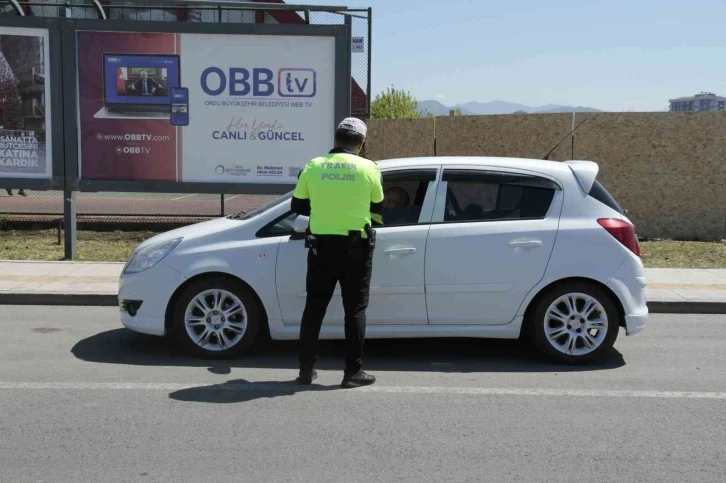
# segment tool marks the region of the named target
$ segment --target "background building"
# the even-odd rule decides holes
[[[721,111],[726,110],[726,97],[718,96],[712,93],[704,92],[691,97],[683,97],[670,100],[670,111],[677,112]]]

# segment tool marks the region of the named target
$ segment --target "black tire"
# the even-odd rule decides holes
[[[588,283],[566,283],[552,288],[540,297],[526,322],[529,338],[533,345],[547,357],[554,362],[573,365],[582,365],[600,362],[611,356],[614,344],[617,338],[621,321],[620,313],[610,295],[596,285]],[[608,324],[604,338],[598,347],[586,354],[580,355],[567,354],[555,348],[546,335],[546,317],[549,306],[562,296],[575,293],[587,295],[595,299],[604,310],[607,317]],[[578,343],[580,349],[584,346],[584,342],[581,338]],[[564,341],[568,340],[566,334],[557,340]]]
[[[257,338],[263,323],[263,311],[252,291],[242,283],[233,280],[222,276],[209,276],[194,282],[184,289],[175,302],[172,313],[171,334],[180,346],[186,351],[196,356],[211,359],[225,359],[242,356],[250,348]],[[185,316],[187,308],[194,298],[205,291],[215,289],[223,290],[236,296],[242,303],[247,314],[246,321],[246,328],[241,339],[231,347],[221,350],[208,350],[201,347],[192,340],[185,327]]]

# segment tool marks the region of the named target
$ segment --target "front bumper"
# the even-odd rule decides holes
[[[119,303],[122,324],[126,327],[137,332],[159,336],[166,336],[165,318],[167,307],[172,296],[179,286],[185,281],[184,277],[162,260],[150,269],[140,273],[127,275],[122,274],[119,281]],[[141,305],[134,315],[124,308],[124,301],[140,301]]]

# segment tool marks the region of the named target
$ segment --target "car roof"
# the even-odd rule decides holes
[[[395,158],[376,161],[380,168],[395,168],[415,165],[420,166],[458,165],[485,166],[491,166],[506,167],[528,169],[538,171],[542,170],[547,171],[554,170],[562,172],[569,171],[568,164],[558,161],[541,160],[525,158],[505,157],[473,156],[433,156],[431,157],[421,157]]]
[[[545,174],[563,181],[572,179],[573,172],[578,179],[582,170],[587,169],[594,173],[592,180],[596,176],[599,169],[597,163],[590,161],[568,161],[564,162],[534,159],[509,157],[469,156],[431,156],[427,157],[418,157],[400,158],[381,160],[376,162],[382,170],[419,166],[461,166],[484,167],[515,168]]]

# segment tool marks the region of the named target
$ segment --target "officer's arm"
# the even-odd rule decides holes
[[[370,206],[370,212],[374,214],[378,214],[382,213],[384,196],[382,184],[382,179],[380,171],[376,165],[371,181]]]
[[[299,215],[306,216],[310,216],[311,209],[307,181],[306,171],[302,170],[298,176],[298,180],[291,202],[291,211]]]
[[[293,196],[291,203],[291,211],[296,214],[309,217],[311,212],[310,203],[310,199],[300,199]]]

